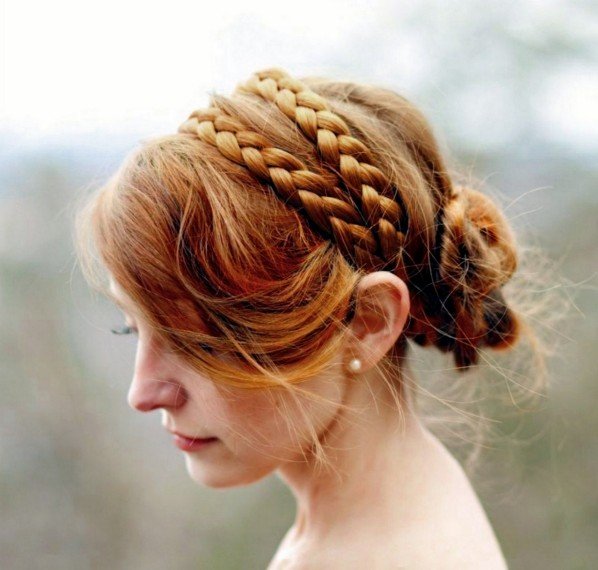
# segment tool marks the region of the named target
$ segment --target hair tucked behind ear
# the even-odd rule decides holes
[[[278,68],[259,72],[239,86],[232,97],[212,96],[209,108],[194,110],[175,134],[146,141],[130,155],[112,179],[92,197],[78,218],[78,247],[86,276],[101,288],[92,268],[97,259],[140,307],[149,323],[193,365],[209,371],[215,378],[236,386],[254,387],[284,381],[294,382],[319,372],[339,346],[355,305],[354,288],[361,275],[374,270],[391,270],[407,282],[411,295],[411,312],[406,329],[388,358],[404,357],[408,339],[452,353],[461,370],[477,362],[480,348],[505,348],[514,344],[522,330],[521,320],[508,305],[501,289],[517,269],[515,238],[498,206],[478,190],[457,183],[447,170],[427,121],[409,101],[389,89],[317,78],[294,79]],[[226,359],[212,357],[211,348],[250,365],[240,374],[237,366],[228,369]]]

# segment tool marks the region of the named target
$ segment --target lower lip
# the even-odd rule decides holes
[[[174,435],[174,443],[177,447],[183,451],[197,451],[205,448],[218,441],[218,438],[198,439],[192,439],[177,435]]]

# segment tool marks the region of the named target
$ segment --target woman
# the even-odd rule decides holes
[[[418,387],[408,370],[408,353],[411,342],[449,352],[460,372],[477,363],[482,349],[508,349],[529,329],[505,299],[501,288],[516,271],[517,255],[513,234],[497,205],[478,190],[459,183],[449,174],[425,117],[402,96],[383,88],[312,78],[298,81],[279,69],[266,69],[239,86],[232,97],[212,96],[209,108],[194,111],[175,134],[147,140],[131,154],[106,185],[93,194],[77,218],[77,246],[86,278],[120,305],[127,318],[121,333],[138,333],[137,356],[127,401],[138,411],[161,410],[163,425],[183,452],[189,474],[197,483],[214,488],[248,485],[276,471],[297,498],[297,516],[268,568],[291,568],[506,568],[506,564],[489,521],[461,466],[419,418],[415,396]]]

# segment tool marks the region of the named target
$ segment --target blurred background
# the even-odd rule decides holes
[[[598,193],[598,4],[594,1],[527,0],[490,2],[480,0],[397,2],[387,0],[276,2],[87,2],[8,0],[1,2],[0,180],[0,568],[264,569],[294,518],[294,499],[278,478],[272,476],[250,487],[220,491],[200,488],[187,477],[182,456],[161,428],[158,414],[143,415],[129,410],[125,398],[133,367],[135,338],[111,335],[110,328],[122,324],[122,316],[108,302],[90,293],[75,263],[71,232],[73,203],[103,182],[142,138],[173,132],[194,108],[205,106],[212,91],[228,95],[237,83],[263,67],[282,66],[295,76],[320,75],[387,86],[400,92],[424,111],[446,151],[463,169],[506,197],[508,216],[521,234],[545,250],[564,278],[555,284],[573,305],[567,327],[549,331],[557,340],[558,358],[550,362],[551,397],[512,425],[504,423],[505,440],[487,453],[485,475],[474,482],[512,569],[598,568],[598,437],[596,351],[598,316],[596,296]],[[448,363],[438,359],[437,371]]]

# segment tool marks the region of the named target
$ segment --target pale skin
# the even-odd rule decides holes
[[[137,328],[139,334],[133,379],[128,394],[129,405],[138,411],[162,410],[162,424],[166,429],[197,437],[218,437],[217,443],[199,451],[183,452],[190,477],[199,484],[213,488],[247,485],[274,472],[288,485],[297,502],[296,518],[268,566],[268,570],[294,569],[477,569],[496,570],[508,568],[492,527],[464,471],[440,441],[422,423],[408,401],[400,413],[376,365],[391,348],[403,330],[409,313],[409,292],[405,283],[393,273],[382,271],[366,274],[358,283],[358,304],[346,344],[327,374],[307,380],[302,386],[332,402],[323,406],[304,400],[302,409],[287,393],[224,388],[192,370],[158,342],[140,318],[124,292],[112,281],[111,290],[126,314],[128,324]],[[318,470],[311,450],[309,426],[313,426],[326,448],[331,470]],[[348,371],[348,362],[355,357],[363,362],[360,373]],[[349,405],[352,411],[342,410],[340,404]]]

